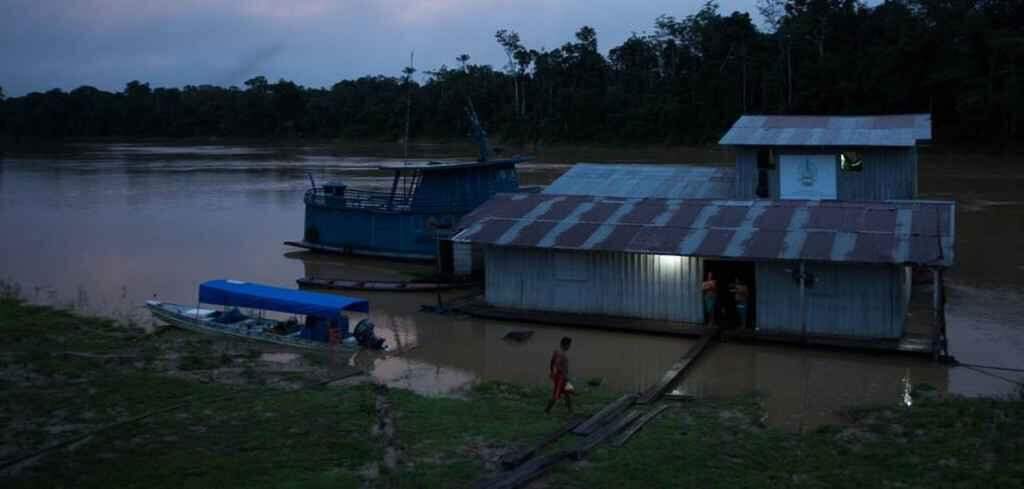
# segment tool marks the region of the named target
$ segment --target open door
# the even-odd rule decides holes
[[[756,275],[754,262],[723,260],[704,260],[704,280],[708,280],[708,273],[712,276],[716,285],[715,291],[717,299],[713,320],[716,324],[729,328],[741,328],[754,329],[756,325],[756,298],[757,288],[755,282]],[[745,313],[741,306],[740,302],[745,302]],[[744,285],[746,289],[746,294],[742,294]]]

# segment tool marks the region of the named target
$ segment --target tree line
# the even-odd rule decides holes
[[[945,142],[1008,143],[1021,138],[1024,109],[1024,3],[1019,0],[887,0],[873,7],[855,0],[760,0],[757,7],[765,23],[759,28],[746,11],[723,15],[712,1],[686,17],[659,16],[649,32],[637,33],[602,55],[594,28],[582,26],[571,41],[552,49],[531,48],[512,30],[499,30],[495,36],[508,58],[501,68],[474,63],[467,53],[415,80],[410,66],[399,76],[370,76],[338,82],[329,88],[304,87],[287,80],[272,82],[259,75],[245,82],[243,87],[196,86],[153,88],[136,80],[117,93],[85,86],[5,98],[0,89],[0,132],[9,139],[122,137],[333,138],[395,141],[408,130],[413,139],[449,140],[463,137],[468,131],[464,108],[470,99],[490,132],[517,143],[567,142],[696,143],[715,141],[740,114],[876,114],[914,112],[932,112],[936,140]],[[406,109],[412,107],[406,130]]]

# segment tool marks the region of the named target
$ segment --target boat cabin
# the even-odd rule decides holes
[[[390,173],[392,178],[389,190],[360,189],[336,182],[309,189],[305,196],[306,211],[303,247],[317,250],[413,259],[433,259],[437,253],[437,239],[451,236],[454,225],[462,216],[498,192],[515,192],[520,187],[515,166],[522,158],[479,162],[435,162],[383,165],[378,169]]]

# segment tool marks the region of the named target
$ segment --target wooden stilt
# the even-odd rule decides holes
[[[946,300],[944,280],[944,271],[940,268],[937,272],[938,302],[937,318],[938,320],[938,346],[941,356],[948,357],[948,347],[945,310]]]
[[[933,296],[932,300],[933,304],[932,347],[932,352],[933,360],[938,360],[942,346],[942,333],[944,318],[944,310],[942,294],[942,271],[937,268],[932,269],[933,287]]]
[[[805,284],[806,280],[805,265],[801,260],[800,264],[799,275],[800,279],[799,286],[799,301],[800,309],[801,331],[801,340],[806,342],[807,332],[805,301]]]

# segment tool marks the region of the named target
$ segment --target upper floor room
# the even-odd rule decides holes
[[[916,198],[918,181],[918,147],[931,140],[931,114],[906,114],[875,116],[741,116],[718,143],[733,148],[737,154],[735,197],[739,199],[795,199],[868,201]]]

